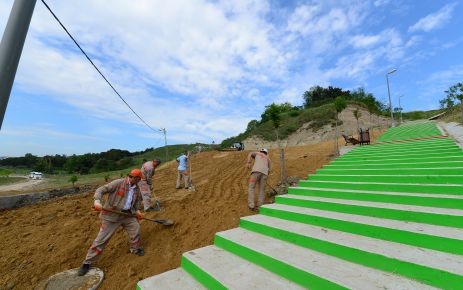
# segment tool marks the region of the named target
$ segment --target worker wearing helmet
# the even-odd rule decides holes
[[[137,169],[133,169],[127,177],[115,180],[108,184],[102,186],[97,189],[94,195],[94,209],[100,211],[101,225],[100,230],[96,238],[93,242],[87,253],[86,257],[78,272],[79,276],[85,275],[90,268],[90,266],[102,252],[116,230],[121,226],[126,230],[130,240],[130,252],[139,256],[144,256],[144,250],[140,246],[140,226],[138,220],[145,217],[140,211],[142,200],[141,194],[138,185],[143,176],[141,170]],[[134,215],[135,216],[127,216],[104,210],[112,210]],[[102,196],[107,193],[108,195],[103,208],[102,203]]]
[[[142,166],[141,171],[143,176],[139,184],[143,200],[144,208],[145,211],[155,211],[160,210],[160,202],[157,198],[154,202],[154,207],[152,199],[153,185],[153,175],[154,177],[156,167],[160,165],[162,161],[158,158],[153,159],[155,160],[145,162]]]
[[[248,154],[246,165],[247,168],[250,168],[251,157],[254,159],[254,164],[252,168],[251,173],[249,180],[248,191],[248,206],[250,210],[255,211],[259,207],[264,203],[265,195],[265,188],[267,181],[268,176],[272,166],[271,161],[268,156],[268,151],[266,148],[262,148],[259,152],[252,152]],[[254,191],[257,183],[259,183],[259,194],[258,198],[257,207],[255,205],[255,196]]]

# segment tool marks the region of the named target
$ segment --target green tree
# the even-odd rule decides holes
[[[354,118],[356,119],[357,125],[357,132],[359,132],[359,118],[360,118],[362,114],[361,111],[358,110],[360,109],[356,108],[353,112]]]
[[[284,154],[284,150],[281,145],[278,132],[281,122],[281,117],[280,115],[281,111],[281,107],[273,103],[269,106],[267,106],[268,116],[272,123],[275,129],[277,140],[278,146],[280,150],[280,175],[281,181],[282,181],[286,179],[285,165]]]
[[[444,92],[447,93],[447,97],[446,97],[449,101],[450,99],[454,100],[456,99],[460,101],[461,110],[462,112],[462,117],[463,115],[463,83],[458,82],[458,83],[450,87],[449,88],[449,89]]]
[[[335,140],[335,152],[339,157],[339,152],[338,137],[339,139],[338,127],[339,113],[343,111],[346,107],[346,101],[344,97],[340,96],[337,96],[335,100],[334,105],[336,113],[336,118],[335,125],[336,123]]]
[[[74,175],[70,177],[68,181],[72,183],[73,188],[75,183],[76,182],[78,181],[78,176]]]

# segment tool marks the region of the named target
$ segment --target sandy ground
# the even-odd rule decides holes
[[[105,271],[105,278],[100,289],[134,289],[137,281],[180,266],[181,253],[197,248],[212,244],[214,233],[239,226],[239,217],[254,214],[247,209],[247,179],[249,172],[245,167],[245,162],[248,152],[205,152],[192,157],[193,181],[197,191],[175,190],[176,170],[176,163],[165,164],[158,169],[154,180],[155,188],[154,192],[161,200],[165,210],[159,213],[150,213],[148,217],[173,219],[177,223],[172,227],[166,228],[148,221],[142,221],[141,237],[146,253],[142,258],[129,253],[127,236],[121,229],[117,232],[95,265]],[[39,281],[59,272],[80,266],[88,248],[98,232],[100,224],[97,214],[91,210],[93,193],[65,197],[18,209],[0,211],[0,227],[1,231],[0,250],[0,289],[32,289]],[[332,157],[334,145],[331,141],[318,144],[286,148],[287,175],[292,176],[305,176],[328,162]],[[275,186],[279,179],[279,167],[277,150],[271,150],[270,155],[276,168],[270,176],[270,184]]]

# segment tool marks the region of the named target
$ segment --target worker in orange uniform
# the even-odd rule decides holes
[[[255,211],[264,203],[265,197],[265,188],[267,181],[268,176],[272,166],[271,161],[268,156],[268,149],[263,148],[258,152],[252,152],[248,154],[246,165],[247,168],[250,168],[251,158],[255,159],[254,160],[254,164],[252,168],[251,173],[249,180],[248,191],[248,206],[250,210]],[[255,198],[254,191],[257,183],[259,183],[259,194],[258,198],[257,207],[255,207]]]
[[[143,200],[144,208],[145,211],[158,211],[162,208],[160,202],[157,198],[153,203],[152,199],[153,183],[153,175],[154,177],[156,167],[160,165],[162,161],[158,158],[153,159],[155,160],[145,162],[142,166],[141,170],[143,177],[138,185],[139,185]],[[154,207],[153,205],[154,202]]]
[[[133,169],[127,177],[115,180],[110,183],[100,187],[96,191],[94,195],[94,209],[100,211],[101,225],[100,230],[96,238],[93,242],[87,253],[86,257],[78,272],[79,277],[85,275],[89,270],[91,265],[102,252],[112,236],[121,225],[128,234],[130,241],[130,252],[138,256],[144,256],[144,250],[140,246],[140,225],[138,220],[143,219],[144,215],[140,211],[142,201],[142,197],[138,185],[143,176],[141,170],[137,169]],[[105,209],[119,211],[134,215],[133,217],[122,215],[116,213],[105,211]],[[102,196],[107,193],[109,193],[103,208],[102,203]]]

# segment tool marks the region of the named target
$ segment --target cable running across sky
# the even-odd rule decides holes
[[[41,0],[41,1],[52,15],[57,21],[64,30],[91,64],[101,76],[112,89],[125,104],[136,116],[139,120],[140,120],[150,129],[155,132],[159,134],[159,130],[158,129],[154,129],[143,120],[140,115],[137,114],[134,110],[121,95],[115,88],[111,83],[98,68],[83,49],[82,48],[55,14],[44,0]]]

